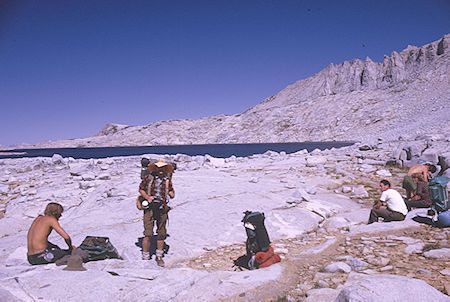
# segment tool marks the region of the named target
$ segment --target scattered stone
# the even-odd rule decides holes
[[[352,190],[353,189],[349,186],[342,186],[342,193],[350,193]]]
[[[249,181],[251,183],[258,183],[259,182],[259,178],[257,177],[251,177]]]
[[[439,272],[443,275],[450,276],[450,269],[445,269],[443,270],[442,270]]]
[[[351,267],[347,264],[344,262],[338,262],[327,265],[324,269],[325,272],[331,273],[342,272],[347,273],[351,272]]]
[[[380,170],[376,171],[376,174],[381,177],[392,177],[392,175],[390,171],[388,170],[382,169],[384,170]]]
[[[409,245],[405,248],[405,252],[408,254],[415,253],[422,253],[424,246],[424,244],[422,243],[416,243],[418,244]]]
[[[423,253],[426,258],[438,259],[442,259],[449,260],[450,258],[450,248],[444,248],[440,249],[436,249],[428,251]]]
[[[370,264],[377,266],[383,267],[389,264],[390,263],[390,259],[389,258],[381,257],[374,257],[372,258],[367,258],[366,261]]]
[[[379,271],[383,272],[388,271],[393,269],[393,266],[391,265],[387,265],[389,266],[386,266],[379,268]]]
[[[367,262],[363,261],[362,260],[357,258],[353,258],[350,262],[350,267],[355,271],[361,271],[367,268],[370,265]]]

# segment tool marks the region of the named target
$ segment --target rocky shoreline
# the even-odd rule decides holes
[[[301,151],[291,154],[273,152],[247,157],[214,158],[210,156],[165,155],[166,159],[178,163],[174,179],[177,196],[172,202],[173,208],[169,225],[171,252],[166,256],[167,269],[161,270],[152,262],[142,263],[138,249],[133,249],[134,240],[141,234],[141,214],[134,206],[139,180],[140,156],[77,160],[56,155],[51,158],[0,159],[0,212],[0,243],[3,248],[0,252],[1,278],[5,284],[0,289],[0,294],[25,301],[32,299],[56,300],[73,292],[65,284],[75,277],[88,282],[99,280],[99,288],[83,294],[87,297],[102,294],[101,285],[112,281],[118,287],[107,297],[127,301],[142,298],[165,301],[183,301],[201,298],[205,301],[335,301],[349,301],[348,295],[368,293],[357,285],[362,281],[386,284],[395,284],[416,294],[420,291],[436,297],[436,301],[448,301],[450,277],[446,268],[450,266],[450,232],[445,229],[435,229],[411,220],[415,215],[426,215],[425,210],[413,210],[403,222],[366,224],[373,200],[379,197],[378,183],[381,178],[389,179],[401,193],[401,180],[410,165],[423,161],[438,164],[443,175],[449,175],[449,139],[441,136],[430,136],[411,141],[378,141],[372,144],[360,144],[332,150]],[[77,244],[87,235],[109,236],[123,257],[124,261],[112,260],[84,264],[90,275],[64,275],[68,280],[60,277],[61,269],[51,265],[45,267],[30,267],[25,258],[26,231],[32,220],[49,201],[61,202],[66,210],[61,222]],[[233,272],[231,260],[243,253],[245,235],[240,221],[242,212],[247,209],[263,211],[266,215],[266,224],[276,251],[283,256],[282,262],[267,269],[243,272]],[[160,285],[144,283],[151,291],[143,293],[127,286],[126,279],[137,275],[141,278],[171,278],[168,282],[177,289],[161,291]],[[48,283],[34,284],[35,278],[44,278]],[[124,288],[129,292],[128,296],[121,295]],[[404,293],[391,290],[393,296]],[[210,293],[204,293],[203,288],[210,288]],[[372,298],[379,294],[374,288]]]

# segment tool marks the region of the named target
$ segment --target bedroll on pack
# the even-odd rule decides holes
[[[447,189],[447,185],[450,180],[450,178],[443,176],[439,176],[429,180],[428,187],[432,201],[432,209],[438,213],[446,211],[449,209],[449,198]]]
[[[255,266],[258,268],[262,268],[267,267],[273,264],[280,262],[281,260],[280,256],[274,253],[274,251],[272,247],[268,247],[270,248],[265,252],[257,252],[255,255]]]
[[[80,249],[85,250],[89,253],[89,257],[86,261],[91,261],[102,260],[110,258],[111,259],[115,258],[117,259],[121,259],[115,247],[110,242],[108,237],[87,236],[79,247]]]
[[[243,221],[247,236],[246,245],[246,251],[248,255],[254,255],[258,252],[262,251],[265,252],[269,250],[270,244],[270,240],[264,222],[265,218],[264,213],[257,212],[245,211]]]

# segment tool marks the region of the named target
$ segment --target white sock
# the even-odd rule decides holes
[[[162,257],[163,255],[163,250],[156,250],[156,256],[158,257]]]
[[[142,259],[145,260],[149,260],[150,258],[150,253],[148,252],[142,252]]]

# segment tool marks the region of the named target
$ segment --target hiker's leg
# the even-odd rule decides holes
[[[153,214],[152,210],[145,210],[144,213],[144,220],[143,218],[144,224],[144,233],[143,233],[145,237],[143,239],[142,248],[143,252],[147,253],[149,252],[150,244],[150,237],[153,236],[153,231],[154,223]]]
[[[72,251],[68,250],[63,250],[59,248],[53,248],[49,250],[53,255],[54,256],[53,259],[49,262],[54,262],[62,258],[67,255],[70,255]]]
[[[166,213],[162,213],[159,215],[159,219],[157,221],[157,238],[158,242],[160,241],[164,242],[165,238],[166,240],[167,232],[166,225],[168,217],[168,214]]]
[[[368,223],[370,224],[374,222],[378,222],[378,218],[381,217],[380,214],[379,210],[382,208],[379,209],[373,208],[372,207],[369,218],[369,222]]]
[[[396,221],[403,221],[405,219],[405,215],[404,215],[401,213],[389,210],[390,209],[386,209],[385,222]]]
[[[412,197],[412,193],[415,189],[416,191],[417,186],[413,181],[411,176],[405,176],[403,180],[402,187],[406,190],[407,196],[408,199]]]
[[[378,222],[378,218],[381,217],[385,219],[389,216],[389,213],[387,209],[382,207],[377,209],[376,208],[372,208],[369,219],[369,224],[374,222]]]
[[[412,201],[407,201],[405,202],[408,208],[408,209],[413,208],[426,208],[430,207],[430,206],[426,204],[421,200],[410,200]]]
[[[157,222],[158,227],[157,228],[157,244],[156,257],[155,259],[158,265],[162,267],[165,265],[163,259],[162,260],[163,255],[164,241],[167,235],[166,223],[168,217],[167,213],[161,213]]]

